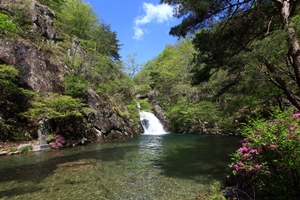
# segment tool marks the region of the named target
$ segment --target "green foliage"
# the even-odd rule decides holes
[[[87,3],[81,0],[66,0],[64,4],[61,8],[57,14],[58,18],[56,21],[56,27],[68,37],[72,37],[74,36],[80,39],[80,44],[86,52],[92,55],[99,54],[106,55],[115,60],[119,60],[120,57],[118,53],[120,44],[119,46],[118,42],[119,42],[116,38],[116,33],[110,30],[110,26],[106,24],[98,19],[98,15],[94,12],[92,7]]]
[[[46,140],[47,140],[48,143],[50,143],[53,139],[55,136],[54,134],[49,134]]]
[[[75,98],[85,98],[87,94],[85,90],[88,86],[88,80],[85,79],[81,77],[75,76],[67,76],[66,78],[65,76],[64,83],[65,89],[64,93],[67,95],[71,96]]]
[[[60,95],[56,93],[50,93],[48,97],[44,98],[39,97],[32,101],[32,106],[34,106],[27,111],[23,113],[24,116],[32,118],[36,118],[41,117],[51,119],[64,118],[70,116],[82,116],[82,112],[85,108],[83,103],[81,103],[80,99],[73,98],[70,96],[64,95]]]
[[[231,165],[234,173],[239,178],[239,188],[249,192],[250,193],[253,187],[256,189],[258,194],[264,197],[267,197],[279,199],[292,199],[300,194],[299,182],[300,180],[300,155],[300,145],[299,141],[300,137],[300,129],[299,131],[300,120],[297,116],[291,115],[290,111],[281,112],[276,110],[272,115],[272,119],[268,120],[261,118],[253,119],[249,119],[249,122],[243,126],[241,133],[245,138],[243,141],[243,146],[236,153],[232,154],[233,163]]]
[[[0,90],[2,95],[1,96],[11,92],[15,90],[15,86],[14,82],[16,79],[18,74],[18,70],[11,66],[5,65],[0,65]]]
[[[191,40],[187,38],[180,40],[174,45],[167,45],[163,52],[156,58],[148,62],[145,66],[134,78],[135,83],[138,85],[136,90],[137,94],[143,97],[150,95],[149,101],[157,101],[154,103],[159,103],[164,110],[170,122],[170,128],[172,132],[182,133],[187,132],[194,133],[201,128],[201,124],[205,122],[212,124],[218,122],[224,121],[220,109],[220,105],[221,101],[217,101],[215,97],[218,89],[222,83],[223,79],[227,72],[220,72],[214,75],[214,79],[210,82],[204,83],[199,86],[191,86],[192,81],[191,70],[193,66],[192,62],[194,50]]]
[[[2,141],[6,141],[7,139],[12,137],[12,132],[13,132],[12,128],[13,130],[12,126],[6,123],[1,119],[0,124],[0,140]]]
[[[9,140],[23,140],[24,138],[21,133],[17,132],[15,128],[15,125],[17,121],[18,113],[24,111],[27,107],[27,102],[35,96],[35,92],[28,90],[22,88],[17,85],[17,80],[18,70],[11,66],[7,65],[0,65],[0,118],[1,116],[0,123],[0,140],[4,141]]]
[[[287,100],[300,110],[300,105],[297,99],[300,90],[299,83],[293,82],[300,79],[299,74],[298,53],[299,49],[298,45],[299,27],[299,1],[289,1],[287,4],[273,1],[261,1],[253,3],[252,1],[242,1],[238,3],[230,0],[221,2],[217,1],[203,1],[199,2],[192,0],[161,0],[162,3],[166,3],[174,5],[174,15],[179,18],[183,18],[182,23],[170,29],[170,34],[178,36],[184,36],[188,34],[194,34],[192,41],[197,52],[194,58],[195,66],[192,71],[193,75],[193,84],[199,85],[212,78],[217,71],[223,70],[228,72],[225,83],[218,92],[219,95],[226,93],[228,90],[239,89],[240,84],[246,85],[245,76],[252,79],[253,83],[263,87],[271,84],[281,90],[280,95],[273,96],[272,106],[279,104],[284,110],[285,99],[281,96],[285,95]],[[248,91],[252,92],[258,88],[248,84],[245,92],[240,95],[247,95]],[[249,66],[257,72],[265,76],[256,76],[254,71],[249,70]],[[256,102],[260,103],[261,99],[255,99]],[[268,95],[268,91],[263,91]],[[250,99],[248,95],[246,100]]]
[[[56,11],[60,11],[59,10],[63,5],[65,1],[66,0],[38,0],[39,3],[40,1],[40,3],[48,6]]]
[[[135,101],[130,101],[126,103],[126,106],[129,114],[129,118],[133,121],[135,132],[137,133],[139,132],[139,128],[138,130],[140,123],[140,117],[137,106]]]
[[[25,4],[21,5],[22,4],[15,4],[13,8],[14,14],[12,18],[13,18],[13,21],[15,25],[16,23],[16,27],[20,35],[25,38],[29,38],[33,36],[29,34],[26,31],[30,28],[31,24],[31,20],[27,17],[26,13],[27,11],[26,6],[29,6]]]
[[[35,95],[35,93],[31,91],[21,88],[16,85],[17,76],[18,74],[18,70],[11,66],[7,65],[0,65],[0,105],[6,101],[12,101],[20,99],[24,99],[23,100],[29,99]]]
[[[15,24],[10,20],[9,21],[9,16],[5,14],[1,13],[0,14],[0,38],[10,37],[14,36],[17,32],[17,29]]]
[[[136,87],[135,91],[136,90],[135,92],[141,96],[147,96],[149,92],[151,89],[151,88],[148,84],[144,84],[142,85],[138,85],[134,87]]]
[[[20,151],[21,153],[26,152],[32,150],[32,146],[25,146],[21,148]]]
[[[145,65],[139,72],[140,73],[135,74],[135,76],[133,78],[134,82],[139,86],[144,85],[148,86],[150,81],[150,76],[149,76],[151,71],[156,66],[155,60],[152,60],[148,61]]]
[[[137,53],[133,52],[135,53],[129,54],[127,55],[127,59],[124,64],[125,66],[125,72],[128,73],[130,78],[133,79],[135,74],[138,73],[142,66],[142,64],[140,64],[136,63],[136,59]]]
[[[139,101],[138,99],[138,103],[140,106],[140,110],[143,111],[151,112],[151,106],[148,99],[140,99]]]
[[[62,29],[64,33],[66,33],[70,35],[74,35],[80,38],[81,39],[88,39],[89,35],[89,29],[97,23],[97,17],[95,13],[93,12],[93,8],[81,0],[67,0],[64,5],[62,9],[58,14],[60,21],[58,21],[58,25],[60,29]]]
[[[65,73],[63,79],[63,85],[65,90],[60,94],[52,93],[45,97],[37,97],[31,102],[31,106],[28,110],[30,104],[28,101],[33,97],[34,93],[18,87],[18,71],[11,67],[3,65],[0,66],[0,116],[4,119],[1,123],[1,134],[5,135],[4,138],[10,135],[9,139],[17,137],[21,138],[20,134],[15,135],[15,124],[20,119],[25,121],[29,118],[39,119],[40,117],[51,119],[54,132],[68,134],[66,130],[67,129],[82,119],[82,112],[88,110],[83,103],[87,100],[87,88],[91,88],[100,94],[99,102],[117,110],[125,120],[129,115],[135,117],[135,123],[138,124],[137,109],[132,106],[128,111],[123,107],[124,103],[131,105],[131,101],[133,101],[133,82],[128,75],[122,72],[124,67],[120,61],[119,46],[116,33],[111,30],[110,26],[104,23],[93,10],[92,6],[87,2],[83,0],[38,0],[39,3],[49,6],[55,13],[54,21],[55,31],[59,34],[59,39],[50,42],[50,44],[45,42],[45,36],[38,33],[34,34],[27,34],[32,25],[31,19],[28,18],[31,2],[26,0],[21,3],[16,2],[12,8],[12,16],[8,15],[5,11],[1,11],[0,18],[0,37],[7,37],[16,30],[23,39],[30,39],[32,43],[39,47],[52,64],[65,65]],[[53,81],[58,80],[50,72],[46,72],[46,76]],[[22,113],[22,116],[17,115],[18,119],[14,118],[16,113]],[[88,112],[94,112],[93,109]],[[43,22],[42,18],[39,22]]]
[[[172,131],[176,132],[180,131],[181,132],[186,132],[190,129],[195,125],[199,125],[202,123],[207,122],[211,124],[220,121],[220,112],[217,107],[214,106],[216,105],[210,102],[202,101],[196,103],[185,101],[180,101],[182,102],[178,102],[169,109],[168,108],[167,116],[170,121],[170,126]],[[195,130],[191,130],[192,133]]]
[[[210,186],[211,191],[212,195],[210,196],[209,200],[226,200],[226,198],[222,195],[220,191],[221,189],[222,184],[221,183],[217,181],[213,181]]]

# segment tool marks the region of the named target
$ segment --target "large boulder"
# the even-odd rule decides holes
[[[13,66],[17,68],[19,72],[20,83],[26,87],[28,87],[35,91],[52,92],[58,92],[62,90],[62,86],[61,86],[63,74],[62,67],[51,61],[51,54],[46,54],[33,44],[26,41],[20,38],[16,39],[0,39],[0,64],[5,64]]]
[[[98,138],[103,141],[112,140],[120,140],[135,137],[134,133],[133,124],[129,117],[124,116],[120,113],[128,112],[126,106],[122,104],[117,107],[121,110],[113,109],[112,108],[113,105],[109,105],[97,94],[90,88],[87,89],[88,97],[88,106],[94,110],[85,113],[89,121],[91,122],[98,133]]]

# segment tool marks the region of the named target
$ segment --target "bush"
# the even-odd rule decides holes
[[[140,106],[140,110],[145,110],[143,111],[151,112],[151,106],[148,100],[149,99],[140,99],[139,101],[138,99],[138,103]]]
[[[238,179],[237,187],[250,193],[251,193],[253,187],[259,195],[265,198],[269,197],[279,199],[292,199],[298,195],[300,195],[300,155],[300,131],[299,127],[300,123],[300,119],[298,118],[289,111],[282,112],[278,111],[273,113],[271,121],[260,118],[254,119],[250,119],[248,124],[245,124],[241,132],[241,134],[246,137],[242,142],[243,146],[238,149],[236,153],[232,154],[233,163],[230,165]]]
[[[17,30],[15,24],[11,21],[9,20],[9,16],[5,14],[1,13],[0,14],[0,38],[11,37],[13,37],[17,32]]]
[[[56,135],[50,134],[47,139],[47,141],[51,147],[51,148],[55,148],[57,149],[63,147],[64,143],[65,145],[65,140],[63,136],[59,135]]]
[[[88,81],[85,79],[81,77],[71,76],[69,76],[64,79],[64,85],[66,89],[64,93],[67,95],[69,95],[75,98],[83,98],[83,99],[87,97],[87,92],[86,94],[85,90],[88,86]]]
[[[60,95],[56,93],[49,93],[50,96],[46,98],[37,97],[32,103],[33,107],[28,110],[28,111],[23,113],[24,116],[33,118],[37,118],[41,116],[46,118],[51,119],[65,118],[71,116],[82,116],[82,111],[87,108],[85,106],[80,100],[81,99],[72,98],[71,96],[65,95]]]

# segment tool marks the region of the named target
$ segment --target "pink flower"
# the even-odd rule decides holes
[[[291,115],[295,116],[296,118],[300,118],[300,113],[295,113]]]

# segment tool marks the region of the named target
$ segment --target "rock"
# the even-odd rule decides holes
[[[153,113],[160,121],[163,125],[164,130],[169,131],[169,121],[166,116],[164,110],[157,104],[152,104],[152,107]]]
[[[58,35],[54,29],[53,24],[53,18],[55,17],[55,13],[48,7],[41,4],[34,0],[29,0],[25,3],[24,4],[24,0],[1,0],[0,9],[5,10],[11,14],[15,12],[15,8],[21,9],[24,13],[23,14],[30,20],[31,24],[30,28],[29,26],[28,34],[35,35],[39,34],[45,36],[49,41],[59,39]]]
[[[32,151],[38,151],[50,149],[50,146],[48,144],[44,144],[42,145],[34,145]]]
[[[30,144],[20,144],[17,148],[18,151],[23,151],[25,149],[31,149],[32,147],[32,145]]]
[[[116,111],[111,108],[113,105],[109,105],[108,107],[106,102],[94,91],[90,88],[87,89],[88,99],[88,106],[94,110],[94,112],[86,112],[85,114],[90,122],[92,122],[94,127],[97,131],[95,133],[99,139],[103,141],[110,140],[117,140],[122,139],[129,138],[133,137],[134,133],[133,124],[131,120],[128,117],[120,115],[118,112],[127,112],[127,108],[123,105],[119,105],[120,111]],[[126,132],[128,134],[122,134]]]
[[[19,151],[13,151],[15,152],[10,152],[6,155],[12,155],[19,154],[21,152]]]
[[[16,8],[20,9],[20,12],[24,12],[24,17],[29,19],[28,27],[25,31],[26,37],[19,37],[0,39],[0,64],[6,64],[14,67],[19,70],[18,81],[18,85],[44,95],[50,92],[62,94],[64,90],[63,84],[63,79],[69,67],[62,64],[67,57],[75,55],[85,59],[87,55],[80,46],[79,40],[73,39],[70,43],[69,49],[56,55],[51,48],[43,49],[42,47],[48,44],[58,45],[56,41],[61,39],[56,32],[53,25],[53,20],[56,14],[49,8],[39,3],[35,0],[29,0],[24,3],[24,0],[1,0],[0,9],[9,13],[14,16]],[[97,140],[104,141],[112,139],[122,139],[134,137],[136,134],[133,127],[133,122],[126,116],[121,113],[128,113],[126,106],[122,103],[116,105],[110,99],[106,99],[98,95],[91,88],[87,90],[88,95],[87,99],[89,107],[95,110],[95,112],[87,112],[84,117],[72,117],[62,120],[58,123],[49,120],[49,128],[54,134],[61,133],[64,137],[70,141],[70,145],[80,142],[85,144],[89,141]],[[8,118],[2,115],[0,121]],[[33,147],[36,149],[42,149],[41,145],[40,147]],[[86,137],[87,141],[81,139]]]
[[[8,151],[1,151],[0,154],[0,156],[7,155],[8,153]]]
[[[29,40],[26,40],[19,37],[12,39],[0,39],[0,63],[10,65],[16,67],[20,71],[19,75],[21,80],[21,84],[28,86],[35,91],[46,92],[57,92],[62,90],[62,86],[61,86],[63,74],[61,70],[63,68],[61,64],[55,60],[51,59],[52,52],[48,51],[43,51],[35,44]],[[16,7],[23,10],[25,16],[30,20],[31,24],[29,27],[28,34],[36,38],[40,35],[49,42],[58,38],[53,26],[53,20],[55,13],[46,6],[39,4],[34,0],[30,0],[24,5],[24,1],[16,0],[2,0],[0,4],[0,8],[13,14]],[[52,78],[48,78],[50,73]],[[42,43],[44,41],[38,41]]]
[[[35,45],[29,43],[21,39],[0,39],[0,59],[1,63],[13,66],[19,69],[20,83],[29,87],[35,91],[48,92],[58,92],[62,90],[61,79],[63,74],[60,70],[60,66],[53,63],[49,60],[49,55],[46,56],[42,54]],[[52,74],[51,78],[49,78],[49,74]]]

